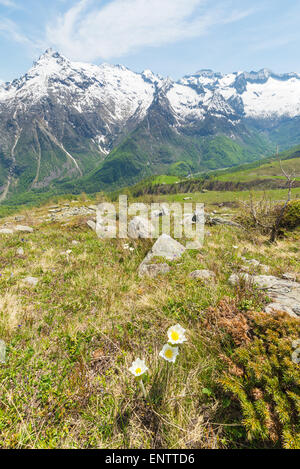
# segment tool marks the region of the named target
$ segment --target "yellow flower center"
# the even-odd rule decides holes
[[[169,359],[171,359],[173,356],[173,351],[171,349],[167,349],[165,353],[165,357]]]
[[[136,374],[140,374],[142,370],[140,369],[142,368],[137,368],[136,370]]]
[[[178,341],[179,339],[179,333],[175,331],[172,331],[171,336],[172,340],[174,341]]]

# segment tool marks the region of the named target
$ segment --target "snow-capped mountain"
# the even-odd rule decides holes
[[[294,74],[277,75],[268,70],[247,73],[241,72],[224,75],[210,70],[204,70],[175,82],[169,78],[165,79],[147,70],[140,74],[131,71],[125,67],[103,64],[99,66],[70,61],[58,53],[48,49],[24,76],[10,83],[0,84],[0,202],[13,193],[35,189],[44,190],[53,185],[76,180],[84,175],[89,189],[89,177],[85,176],[90,171],[94,187],[99,182],[99,190],[104,186],[130,183],[144,176],[169,169],[183,163],[187,171],[225,166],[260,157],[272,148],[275,142],[285,147],[300,142],[300,130],[298,123],[300,112],[300,75]],[[80,187],[86,188],[81,180]]]

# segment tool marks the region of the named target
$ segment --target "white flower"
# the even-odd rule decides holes
[[[128,249],[132,252],[136,250],[132,247],[131,247]]]
[[[128,250],[129,249],[129,245],[128,244],[124,244],[123,248],[124,250]]]
[[[137,358],[132,364],[131,368],[129,368],[129,370],[134,376],[138,377],[143,375],[148,369],[146,365],[144,360],[142,360],[139,358]]]
[[[167,334],[168,334],[169,342],[169,343],[174,344],[181,344],[185,342],[187,340],[185,336],[185,329],[183,328],[178,324],[174,326],[169,328]]]
[[[233,248],[234,249],[239,249],[239,247],[234,245]]]
[[[179,351],[178,347],[173,347],[168,344],[165,344],[159,355],[167,361],[170,362],[175,363]]]

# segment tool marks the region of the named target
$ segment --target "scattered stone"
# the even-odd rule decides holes
[[[211,280],[215,279],[215,273],[211,271],[203,269],[201,270],[197,270],[191,273],[190,276],[190,277],[194,279],[207,280]]]
[[[11,229],[3,228],[4,229],[0,229],[0,236],[1,234],[6,235],[10,235],[14,233],[15,232]]]
[[[61,208],[57,208],[55,209],[49,209],[48,212],[51,213],[59,213],[63,210]]]
[[[23,256],[24,254],[24,249],[23,248],[19,248],[17,251],[17,255],[19,256]]]
[[[146,275],[152,278],[154,278],[159,275],[161,274],[165,274],[169,272],[170,272],[170,267],[168,264],[162,263],[164,264],[141,264],[140,268],[139,269],[139,276],[141,276],[141,277]]]
[[[131,220],[128,226],[128,234],[130,238],[135,239],[143,238],[146,239],[150,238],[152,233],[154,233],[154,228],[152,224],[146,219],[142,217],[138,216]]]
[[[93,211],[97,211],[97,206],[95,205],[92,205],[88,206],[88,210],[89,209]]]
[[[87,224],[93,231],[96,231],[96,222],[91,220],[89,220],[88,219]]]
[[[76,246],[80,244],[78,241],[74,240],[72,242],[73,247],[74,246]]]
[[[15,221],[20,222],[24,221],[25,217],[26,216],[19,216],[21,215],[15,217]]]
[[[33,233],[34,231],[34,229],[32,227],[20,225],[18,225],[15,227],[15,231],[20,232],[29,233]]]
[[[32,277],[28,276],[30,277],[26,277],[23,281],[29,285],[36,286],[38,284],[39,280],[38,278]]]
[[[233,221],[218,217],[211,217],[210,215],[206,214],[205,217],[205,223],[211,226],[216,225],[226,225],[240,228],[244,228],[239,224],[234,222]]]
[[[183,200],[185,201],[192,200],[192,197],[185,197]]]

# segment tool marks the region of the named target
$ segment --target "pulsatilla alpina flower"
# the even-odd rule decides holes
[[[148,369],[146,365],[144,360],[142,360],[139,358],[137,358],[132,364],[132,365],[129,369],[129,370],[134,376],[138,377],[143,375]]]
[[[179,352],[178,347],[173,347],[168,344],[165,344],[159,355],[167,361],[170,362],[175,363],[177,356]]]
[[[174,326],[169,328],[167,333],[168,335],[170,345],[171,344],[181,344],[185,342],[187,340],[185,336],[185,329],[183,328],[178,324]]]

